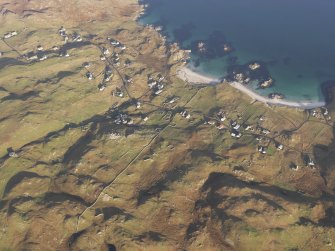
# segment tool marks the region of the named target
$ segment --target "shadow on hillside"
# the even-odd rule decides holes
[[[324,201],[333,202],[334,200],[333,196],[325,193],[319,198],[308,196],[295,191],[288,190],[283,188],[258,182],[248,182],[241,180],[230,174],[220,173],[211,173],[209,177],[202,187],[202,192],[206,193],[206,200],[202,203],[206,206],[209,206],[216,211],[216,214],[220,213],[220,219],[224,220],[231,219],[231,216],[227,215],[222,208],[217,208],[229,198],[231,203],[237,202],[242,202],[246,203],[251,200],[257,200],[265,202],[275,210],[285,210],[285,208],[278,203],[280,202],[269,199],[267,195],[276,198],[276,197],[289,202],[297,204],[303,204],[312,207],[320,200]],[[326,216],[317,223],[316,223],[308,219],[301,218],[297,224],[300,225],[312,224],[316,226],[329,227],[335,228],[335,210],[333,206],[325,211]],[[248,188],[252,190],[249,195],[235,197],[231,198],[221,192],[229,188],[236,188],[243,189]],[[335,160],[334,156],[332,160]]]

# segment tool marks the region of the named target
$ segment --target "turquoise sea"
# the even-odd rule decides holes
[[[282,92],[288,100],[302,101],[321,101],[325,99],[321,87],[326,84],[335,82],[335,0],[329,0],[146,0],[142,3],[148,4],[147,13],[139,20],[143,24],[152,24],[163,28],[162,32],[166,35],[169,42],[177,42],[185,49],[192,49],[190,65],[198,72],[218,78],[229,77],[232,72],[245,71],[248,65],[253,62],[261,62],[262,69],[249,86],[262,95],[266,95],[272,92]],[[273,87],[264,90],[259,88],[257,83],[270,77],[275,81]],[[198,46],[199,42],[204,42],[206,46],[206,52],[199,52]],[[225,45],[233,50],[229,52],[224,50]]]

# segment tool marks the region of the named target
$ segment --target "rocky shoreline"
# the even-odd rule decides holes
[[[321,107],[326,105],[326,102],[320,101],[319,102],[315,101],[288,101],[284,99],[273,99],[259,95],[244,85],[236,81],[232,81],[234,82],[229,82],[230,85],[235,88],[251,97],[253,99],[269,105],[284,106],[302,109],[311,109]],[[207,85],[217,84],[221,82],[220,80],[202,75],[193,71],[186,66],[185,66],[179,70],[177,75],[183,80],[189,83],[194,84],[209,84]]]
[[[227,82],[231,84],[230,85],[251,97],[253,99],[264,103],[269,105],[284,106],[303,109],[311,109],[320,107],[324,106],[332,101],[332,94],[328,93],[329,89],[335,85],[334,83],[330,84],[326,84],[322,85],[322,92],[325,97],[325,101],[311,101],[307,100],[299,101],[289,101],[284,98],[280,99],[265,97],[257,93],[242,83],[233,79],[228,78]],[[194,71],[193,69],[186,65],[181,66],[183,67],[178,67],[176,71],[178,77],[188,83],[193,84],[214,85],[223,81]],[[137,18],[137,21],[143,15],[145,15],[147,10],[150,6],[144,1],[138,1],[142,8],[142,10]],[[269,87],[273,85],[274,80],[270,77],[269,77],[258,85],[263,89]],[[261,64],[256,62],[247,64],[247,68],[253,71],[259,70],[259,68],[262,68]],[[201,50],[201,48],[205,49],[205,44],[201,42],[196,44]],[[160,29],[154,29],[158,32],[163,36]],[[183,50],[179,48],[180,51],[185,51]]]

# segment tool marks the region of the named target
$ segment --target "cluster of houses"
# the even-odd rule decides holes
[[[105,61],[107,56],[111,53],[110,52],[109,49],[108,49],[104,47],[102,49],[102,54],[100,55],[100,59],[101,61]]]
[[[270,134],[271,132],[271,131],[267,129],[260,126],[257,126],[256,130],[261,134],[266,135]]]
[[[134,82],[132,77],[128,76],[130,75],[125,75],[124,78],[124,82],[125,80],[126,84],[132,84]]]
[[[218,130],[226,129],[229,131],[232,138],[238,139],[242,137],[242,132],[245,133],[248,131],[252,132],[256,131],[257,133],[256,139],[259,143],[257,147],[257,151],[262,154],[267,154],[269,145],[272,141],[268,136],[271,132],[271,131],[261,126],[254,127],[250,125],[242,125],[236,120],[231,120],[225,125],[224,123],[227,119],[226,114],[222,109],[215,114],[216,115],[215,119],[205,120],[205,124],[214,125]],[[147,82],[148,86],[154,95],[158,95],[163,92],[166,84],[164,83],[165,77],[161,75],[154,77],[149,74]],[[118,111],[116,115],[111,117],[115,125],[132,125],[134,122],[131,116],[125,113]],[[108,48],[103,47],[101,50],[102,53],[100,57],[102,61],[107,61],[107,57],[110,56],[113,66],[120,66],[120,55],[116,52],[111,53]],[[48,54],[40,44],[35,51],[25,55],[28,60],[37,60],[42,61],[48,59]],[[107,83],[110,82],[113,76],[113,70],[107,62],[103,73],[103,80],[98,86],[99,90],[102,91],[107,87]],[[74,42],[81,42],[82,40],[81,36],[77,33],[73,33],[71,36],[67,34],[65,28],[61,27],[58,32],[60,36],[64,38],[65,43],[70,39]],[[331,119],[328,110],[324,108],[311,110],[311,114],[313,117]],[[121,54],[127,47],[115,39],[108,38],[109,43],[115,48],[119,48]],[[239,82],[244,83],[250,82],[250,79],[244,73],[234,73],[234,79]],[[88,71],[91,65],[89,62],[84,62],[83,67],[87,69],[86,76],[88,80],[94,80],[94,72]],[[123,98],[125,95],[124,91],[120,88],[116,88],[112,93],[112,95],[119,98]],[[51,51],[59,51],[59,57],[68,57],[69,55],[66,51],[62,51],[59,47],[54,46]],[[166,98],[165,104],[175,104],[179,99],[179,97],[174,96]],[[273,80],[270,78],[259,84],[262,88],[266,88],[272,85]],[[190,119],[192,114],[184,109],[180,113],[181,118]],[[249,64],[249,70],[255,71],[261,67],[261,65],[257,63]],[[315,163],[309,155],[306,161],[306,165],[310,167],[314,167]],[[129,76],[125,75],[124,80],[127,85],[133,83],[133,79]],[[112,139],[116,139],[120,137],[119,133],[113,132],[108,136]],[[277,150],[283,150],[284,146],[278,142],[274,142],[275,146]],[[9,38],[17,35],[17,32],[11,32],[4,35],[4,38]],[[8,153],[10,157],[15,157],[18,155],[12,149]],[[135,104],[137,109],[141,109],[141,102],[137,100]],[[204,50],[206,45],[201,43],[199,45],[199,50]],[[129,66],[132,62],[128,59],[126,59],[124,65]],[[291,167],[294,171],[300,168],[296,165]],[[147,121],[149,117],[144,117],[142,121]],[[258,120],[263,121],[264,117],[261,116]],[[0,51],[0,56],[4,55]]]
[[[113,70],[108,66],[105,67],[104,78],[104,82],[109,82],[113,76]]]
[[[117,125],[132,125],[133,123],[133,119],[128,115],[124,113],[119,112],[119,114],[118,112],[114,119],[114,123]]]
[[[122,51],[126,50],[126,46],[120,42],[109,37],[107,39],[110,43],[110,44],[116,48],[118,48]]]
[[[148,81],[147,82],[148,86],[152,91],[155,95],[158,95],[162,93],[164,89],[165,86],[163,82],[165,78],[164,76],[160,75],[157,76],[157,78],[152,77],[154,76],[149,75],[148,77]]]
[[[136,109],[141,109],[142,105],[142,104],[138,99],[136,102]]]
[[[91,67],[91,63],[89,62],[84,62],[82,66],[87,69],[89,69]]]
[[[220,110],[217,114],[216,112],[216,117],[214,119],[210,118],[205,118],[205,123],[204,121],[205,126],[207,124],[213,126],[215,126],[217,129],[222,130],[227,128],[223,122],[227,119],[225,112],[222,110]]]
[[[59,30],[58,32],[61,37],[63,38],[65,43],[68,42],[69,38],[69,37],[66,32],[66,29],[62,26]]]
[[[180,98],[176,96],[171,96],[167,98],[165,102],[165,104],[173,104],[177,102]]]
[[[107,83],[111,80],[114,74],[113,75],[113,70],[107,65],[105,68],[104,72],[103,81],[98,85],[98,89],[101,91],[105,90],[106,86],[107,88]]]
[[[241,126],[237,121],[233,120],[230,121],[231,131],[231,136],[234,138],[240,138],[242,137],[242,133],[240,131]]]
[[[81,35],[76,32],[75,32],[71,35],[67,34],[66,29],[62,26],[58,31],[59,35],[63,38],[65,43],[67,43],[70,39],[71,37],[71,41],[74,42],[82,42],[83,40],[81,36]]]
[[[220,130],[225,129],[226,129],[226,126],[222,123],[221,123],[218,121],[214,119],[209,119],[205,118],[205,120],[204,124],[208,124],[209,125],[214,126],[218,129]]]
[[[263,154],[266,154],[267,152],[267,147],[263,146],[258,146],[258,151]]]
[[[227,129],[227,127],[224,123],[227,119],[226,113],[222,110],[220,110],[215,114],[215,118],[213,119],[206,119],[205,117],[205,124],[211,125],[216,127],[218,130]],[[240,138],[242,137],[242,133],[240,132],[241,126],[236,120],[231,120],[229,124],[230,126],[230,135],[234,138]]]
[[[310,111],[310,114],[314,117],[320,119],[325,119],[329,121],[332,119],[327,108],[323,107],[322,107],[318,109],[314,109]]]
[[[115,91],[112,92],[112,95],[116,97],[123,98],[124,97],[124,93],[120,88],[116,88]]]
[[[259,134],[264,136],[256,136],[256,139],[260,144],[257,149],[259,152],[263,154],[267,154],[268,152],[268,145],[269,145],[271,141],[269,138],[265,137],[271,133],[271,131],[259,125],[254,129],[252,126],[247,126],[248,130],[252,131],[256,131]],[[284,146],[280,143],[278,142],[274,142],[277,150],[283,150]],[[260,115],[259,120],[260,121],[264,121],[264,117]]]
[[[315,169],[315,163],[311,156],[309,155],[305,155],[304,158],[304,162],[305,166],[310,168]],[[300,166],[295,163],[292,162],[289,166],[290,169],[294,171],[298,171],[300,168]]]
[[[113,70],[107,63],[103,72],[103,77],[102,82],[98,85],[98,89],[101,91],[105,90],[106,86],[107,88],[107,83],[111,81],[111,80],[114,75]],[[84,63],[83,64],[83,68],[84,67],[88,70],[86,74],[86,76],[88,80],[92,80],[94,79],[94,75],[93,72],[89,71],[90,66],[91,68],[91,64],[90,62],[86,62]],[[107,57],[110,53],[108,49],[106,48],[102,48],[103,55],[102,53],[101,58],[103,61],[106,60],[106,55]]]
[[[108,48],[103,47],[102,50],[102,54],[106,56],[110,55],[110,52]]]
[[[65,50],[57,46],[53,46],[51,49],[45,50],[42,45],[38,45],[35,51],[29,52],[23,56],[26,60],[31,62],[38,61],[43,61],[47,59],[55,53],[58,53],[58,57],[70,57],[69,53]],[[72,42],[82,42],[82,36],[76,32],[70,35],[63,26],[58,30],[58,34],[63,38],[65,42],[71,41]],[[106,83],[110,81],[113,76],[113,70],[107,66],[104,72],[103,82],[98,86],[99,90],[102,91],[106,88],[107,84]],[[126,49],[125,45],[124,45],[119,42],[115,40],[111,40],[110,42],[113,46],[119,48],[122,52]],[[114,53],[112,56],[113,63],[116,65],[120,65],[120,59],[118,53]],[[4,34],[4,38],[7,39],[12,37],[18,35],[18,32],[12,31]],[[110,53],[107,48],[103,48],[102,51],[102,59],[105,60]],[[87,79],[91,80],[95,79],[93,73],[88,70],[86,74]],[[129,66],[132,62],[127,58],[125,61],[125,66]],[[84,63],[83,66],[87,69],[90,67],[91,63]],[[128,82],[132,82],[131,78],[125,80]],[[3,56],[3,52],[0,52],[0,57]]]
[[[267,154],[268,152],[268,147],[263,145],[259,145],[257,149],[258,149],[259,152],[263,154]],[[275,142],[276,149],[279,150],[283,150],[284,146],[280,143],[279,142]]]
[[[43,61],[49,58],[49,53],[43,50],[45,49],[40,45],[38,45],[35,51],[30,52],[24,55],[24,58],[28,61]]]
[[[94,77],[92,72],[88,72],[87,71],[86,76],[89,80],[93,80]]]
[[[256,136],[255,138],[257,142],[258,140],[259,144],[269,144],[270,142],[269,138],[262,136]]]
[[[28,61],[43,61],[47,59],[51,56],[56,53],[60,57],[68,57],[70,56],[68,52],[64,49],[63,49],[58,46],[53,46],[51,49],[45,50],[42,45],[38,45],[36,49],[36,51],[31,51],[24,55],[24,58]],[[63,28],[62,27],[59,31],[60,34],[63,35],[65,34],[65,29]],[[76,41],[80,41],[80,39],[78,37],[79,35],[75,33],[75,39]]]
[[[4,35],[3,37],[4,39],[8,39],[18,35],[18,32],[16,31],[13,31],[9,32],[5,34]]]
[[[271,131],[263,127],[258,125],[255,130],[252,126],[245,126],[245,130],[255,131],[259,134],[261,134],[262,135],[256,137],[256,139],[259,143],[257,150],[262,154],[266,154],[268,153],[269,145],[273,140],[267,137],[266,136],[271,133]],[[309,154],[304,157],[305,165],[308,167],[315,168],[315,163]],[[284,145],[278,141],[274,141],[274,145],[277,150],[280,151],[284,149]],[[290,166],[291,169],[296,171],[299,170],[299,166],[295,164],[292,163]],[[263,116],[259,117],[259,121],[264,121],[265,118]]]
[[[111,59],[113,64],[116,66],[120,66],[120,58],[118,53],[114,52],[112,55]]]
[[[102,82],[98,85],[98,89],[101,91],[105,90],[106,86],[107,88],[107,83],[111,80],[114,74],[113,75],[113,70],[108,66],[106,66],[104,71],[103,78]],[[94,78],[94,74],[92,72],[88,71],[87,70],[86,75],[87,79],[89,80],[93,80]],[[84,63],[84,67],[87,69],[89,68],[90,64],[91,63]]]
[[[108,37],[107,39],[111,45],[115,48],[119,48],[122,53],[125,49],[126,51],[126,46],[122,44],[122,43],[118,41]],[[120,66],[120,58],[119,53],[115,52],[114,52],[111,57],[112,63],[116,66]],[[100,57],[101,61],[105,61],[110,54],[110,53],[109,49],[104,47],[103,49],[102,47],[102,54]],[[124,64],[125,66],[129,66],[131,63],[132,62],[128,59],[127,59]]]
[[[186,110],[184,110],[180,112],[180,114],[183,118],[188,119],[192,118],[191,117],[191,114]]]
[[[107,85],[106,83],[100,83],[98,86],[99,91],[104,91],[106,89]]]
[[[70,56],[68,52],[65,50],[59,50],[59,57],[69,57]]]
[[[289,168],[293,170],[294,171],[298,171],[299,170],[299,166],[296,164],[292,162],[289,166]]]
[[[260,142],[256,150],[262,154],[267,154],[270,141],[266,136],[271,133],[271,131],[258,125],[255,130],[252,125],[245,125],[242,127],[237,120],[230,120],[229,125],[231,137],[238,139],[242,137],[241,129],[248,131],[256,131],[263,136],[257,136],[256,140]],[[159,74],[156,78],[149,74],[147,83],[149,87],[156,96],[163,92],[165,86],[164,81],[165,77]],[[227,119],[225,112],[222,110],[216,113],[216,119],[206,121],[207,124],[215,126],[219,130],[228,128],[224,123]],[[129,125],[133,124],[133,119],[127,114],[119,112],[114,118],[114,123],[118,125]],[[103,79],[102,83],[98,86],[99,90],[103,91],[113,76],[113,70],[107,65],[104,71]],[[45,60],[47,57],[42,46],[38,46],[36,54],[30,54],[29,60]],[[318,118],[325,117],[330,118],[328,110],[325,107],[318,110],[312,110],[311,115]],[[251,80],[242,73],[236,73],[234,76],[236,81],[247,83]],[[108,38],[110,44],[116,48],[118,48],[122,51],[126,49],[126,47],[118,41]],[[120,65],[120,55],[115,51],[111,56],[113,65],[117,66]],[[121,88],[116,88],[112,95],[120,98],[124,97],[124,92]],[[102,48],[101,60],[105,60],[111,53],[108,48]],[[74,32],[71,37],[73,42],[79,42],[83,40],[80,35]],[[271,78],[261,83],[261,87],[265,88],[271,86],[273,82]],[[186,110],[181,110],[180,115],[186,119],[191,119],[191,114]],[[166,99],[166,104],[172,104],[178,101],[178,97],[173,96]],[[254,71],[262,67],[257,62],[249,65],[250,70]],[[68,41],[69,37],[66,33],[66,30],[62,27],[58,33]],[[125,74],[124,78],[125,82],[129,84],[133,82],[133,79]],[[92,72],[88,71],[85,76],[90,80],[94,80],[94,76]],[[309,157],[307,162],[307,166],[314,167],[315,165],[314,161]],[[277,150],[283,150],[284,146],[278,142],[275,142],[275,146]],[[119,137],[119,134],[112,133],[109,137],[114,139]],[[125,66],[129,66],[132,62],[128,59],[126,59]],[[84,63],[83,66],[87,69],[90,67],[91,63]],[[141,104],[139,101],[135,103],[138,110],[141,106]],[[299,166],[295,166],[291,169],[297,170]],[[259,117],[260,121],[264,121],[264,117]],[[59,50],[59,48],[55,46],[54,51]],[[149,117],[146,117],[142,120],[147,121]]]
[[[222,110],[220,110],[217,114],[217,116],[221,122],[223,122],[227,119],[224,111]]]
[[[277,142],[276,141],[276,145],[275,143],[277,150],[283,150],[284,148],[284,147],[281,143]]]
[[[226,129],[230,128],[230,134],[232,138],[238,139],[242,137],[242,130],[251,132],[255,132],[255,138],[259,143],[257,149],[260,153],[265,154],[268,152],[268,146],[272,141],[268,136],[271,132],[271,131],[259,125],[255,128],[251,125],[245,124],[241,125],[237,120],[230,120],[227,127],[224,123],[227,119],[226,113],[222,110],[218,110],[220,111],[215,114],[215,118],[205,118],[204,124],[215,126],[218,130]],[[274,143],[277,150],[283,150],[284,146],[280,143],[275,141]],[[264,116],[261,116],[257,119],[261,122],[265,120]],[[238,119],[242,119],[242,117],[238,115]]]
[[[73,42],[82,42],[82,38],[81,35],[75,32],[71,35],[72,41]]]
[[[313,168],[315,168],[315,163],[313,159],[312,159],[310,155],[307,155],[305,161],[307,166]]]
[[[114,131],[109,134],[109,139],[114,140],[115,140],[121,137],[121,134],[117,132]]]
[[[98,90],[103,91],[107,87],[107,83],[111,80],[114,74],[112,69],[109,65],[109,63],[111,63],[113,67],[120,66],[121,59],[120,58],[120,52],[113,51],[111,54],[111,51],[107,48],[102,46],[101,51],[100,60],[105,62],[106,66],[103,74],[103,78],[102,82],[98,85]],[[108,37],[107,39],[111,45],[115,48],[119,48],[122,53],[126,48],[126,46],[122,44],[122,43],[118,41]],[[112,94],[113,96],[120,97],[120,98],[124,97],[124,93],[121,89],[117,88]],[[122,77],[125,84],[129,84],[133,83],[133,79],[129,76],[125,75],[126,76]],[[89,70],[86,74],[86,76],[89,80],[93,80],[95,75],[91,72]],[[125,58],[124,66],[129,66],[132,64],[131,60],[127,58],[126,60]],[[89,69],[90,65],[91,64],[86,62],[83,66],[87,69]],[[59,31],[64,35],[66,34],[64,29]],[[78,36],[75,37],[78,38]]]

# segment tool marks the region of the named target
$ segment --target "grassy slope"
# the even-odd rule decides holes
[[[55,58],[27,65],[12,65],[1,68],[0,75],[2,114],[0,128],[0,153],[4,157],[9,146],[20,152],[18,158],[3,157],[0,171],[1,219],[4,223],[0,236],[0,249],[20,249],[48,250],[53,247],[76,250],[106,249],[106,243],[114,244],[121,250],[180,250],[184,249],[227,250],[288,250],[296,248],[303,250],[331,250],[334,233],[331,213],[334,209],[331,200],[332,183],[324,184],[333,175],[330,169],[332,162],[325,152],[316,171],[304,166],[302,154],[314,154],[316,144],[332,149],[333,127],[322,120],[311,118],[305,112],[286,108],[266,107],[251,100],[226,84],[202,88],[187,85],[174,77],[174,71],[166,71],[167,52],[158,35],[150,29],[141,28],[127,17],[121,17],[128,21],[116,19],[76,25],[74,20],[69,29],[85,34],[97,34],[91,42],[104,44],[107,35],[113,35],[129,47],[122,59],[131,58],[135,63],[129,68],[119,67],[121,75],[132,75],[135,83],[128,87],[129,94],[144,101],[140,111],[127,103],[129,97],[118,99],[110,95],[115,88],[123,85],[117,74],[111,84],[103,93],[97,90],[98,80],[89,81],[84,77],[85,71],[81,66],[84,61],[94,62],[90,70],[97,74],[105,67],[99,59],[100,52],[93,44],[71,50],[69,58]],[[21,53],[26,53],[42,43],[45,48],[63,44],[55,33],[61,22],[35,25],[40,16],[31,16],[23,23],[14,15],[9,15],[1,29],[0,34],[10,28],[22,30],[25,25],[30,28],[8,42]],[[222,108],[230,119],[239,119],[239,123],[257,126],[261,115],[267,119],[260,124],[272,132],[268,137],[284,144],[284,151],[276,151],[273,140],[261,143],[269,146],[269,153],[263,156],[256,151],[258,143],[254,134],[246,131],[240,140],[232,139],[228,130],[219,130],[203,123],[204,116],[215,117],[214,111]],[[152,97],[146,85],[147,73],[167,73],[168,86],[161,96]],[[116,126],[106,112],[113,105],[134,116],[135,126]],[[167,96],[179,95],[180,99],[175,105],[164,105]],[[12,93],[18,96],[30,92],[39,93],[26,99],[8,99]],[[6,52],[6,56],[16,59],[17,55],[2,43],[0,49]],[[191,120],[186,120],[177,113],[182,109],[190,110]],[[297,172],[289,168],[291,161],[303,167]],[[117,139],[110,139],[109,134],[116,131],[122,135]],[[140,114],[150,117],[147,122],[141,121]],[[290,131],[289,137],[284,136],[283,131]],[[329,197],[322,197],[322,193],[328,193]],[[117,31],[121,26],[125,30]]]

